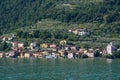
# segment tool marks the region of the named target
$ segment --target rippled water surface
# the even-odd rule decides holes
[[[32,59],[0,59],[0,80],[120,80],[120,60],[118,59],[113,60],[109,59],[75,59],[36,59],[30,58]]]

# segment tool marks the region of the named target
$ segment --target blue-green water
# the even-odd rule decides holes
[[[107,59],[0,59],[0,80],[120,80],[120,60],[118,59],[113,60]]]

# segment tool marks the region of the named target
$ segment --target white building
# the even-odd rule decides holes
[[[23,50],[24,46],[24,43],[18,43],[18,48],[22,48]]]
[[[77,30],[73,30],[72,33],[73,33],[80,36],[87,35],[89,34],[89,31],[86,29],[75,29]],[[70,32],[70,31],[69,30],[69,32]]]
[[[86,53],[87,56],[91,58],[95,57],[94,56],[94,53],[92,52],[88,52],[90,53]]]
[[[94,56],[94,50],[93,49],[89,49],[86,53],[87,56],[91,58],[95,57]]]
[[[73,53],[69,53],[68,56],[69,60],[71,58],[73,58]]]
[[[35,43],[30,43],[30,47],[32,50],[36,47],[36,43],[34,42]]]
[[[30,58],[30,53],[25,53],[24,56],[26,58]]]
[[[3,53],[1,51],[0,53],[0,58],[2,58],[3,57]]]
[[[13,48],[19,47],[18,46],[18,42],[11,42]]]
[[[112,55],[113,51],[115,51],[115,48],[112,43],[111,41],[110,44],[108,44],[106,48],[108,49],[106,51],[108,52],[106,53]]]
[[[78,29],[78,35],[80,35],[80,36],[89,34],[88,30],[86,29]]]

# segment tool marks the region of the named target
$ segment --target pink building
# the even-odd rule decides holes
[[[52,44],[51,43],[50,48],[57,48],[57,45],[56,44]]]

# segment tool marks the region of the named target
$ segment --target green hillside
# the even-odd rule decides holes
[[[78,23],[76,24],[85,23],[97,23],[101,24],[105,23],[107,25],[111,25],[110,29],[113,28],[112,31],[113,33],[117,33],[119,31],[115,31],[119,29],[120,29],[120,28],[115,26],[119,26],[120,20],[120,9],[119,4],[120,6],[120,1],[118,0],[0,0],[0,34],[8,32],[10,32],[14,29],[16,29],[20,27],[23,27],[31,25],[36,23],[42,19],[51,19],[56,20],[67,23]],[[109,33],[109,30],[107,30],[107,33]],[[109,28],[104,28],[107,29]],[[102,29],[104,29],[103,27]]]

